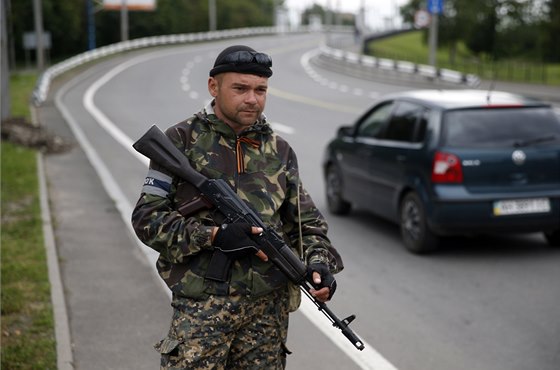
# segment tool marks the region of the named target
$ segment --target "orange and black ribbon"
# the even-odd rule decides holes
[[[238,137],[236,143],[236,147],[237,165],[238,173],[245,173],[244,156],[243,150],[241,144],[242,142],[250,145],[254,148],[259,148],[260,146],[260,142],[256,140],[245,137]]]

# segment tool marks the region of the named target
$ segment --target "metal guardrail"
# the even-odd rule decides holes
[[[381,71],[390,71],[423,77],[431,81],[440,81],[455,84],[463,84],[472,87],[478,86],[481,82],[479,77],[473,74],[466,74],[453,70],[442,68],[436,68],[430,65],[416,64],[412,62],[381,58],[360,54],[330,47],[326,45],[322,45],[320,49],[322,56],[333,61],[351,66],[358,66],[362,68]]]
[[[125,51],[148,47],[219,40],[231,38],[284,33],[322,32],[327,28],[303,26],[295,28],[283,27],[265,27],[245,28],[195,33],[147,37],[116,43],[85,52],[65,60],[50,67],[42,73],[38,80],[32,95],[32,103],[38,107],[46,100],[52,80],[58,76],[74,68],[97,59]],[[425,65],[418,65],[408,62],[372,57],[329,47],[325,45],[320,48],[322,55],[337,61],[352,64],[358,64],[367,68],[374,68],[384,70],[391,70],[411,74],[418,74],[427,78],[438,79],[460,84],[464,83],[470,86],[476,86],[481,82],[475,75],[465,75],[455,71],[444,69],[438,69]],[[352,32],[352,27],[338,26],[340,27],[329,27],[328,32]]]

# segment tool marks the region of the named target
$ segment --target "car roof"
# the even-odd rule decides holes
[[[538,100],[519,95],[501,91],[492,91],[465,89],[459,90],[434,90],[415,90],[391,94],[386,97],[387,100],[402,99],[410,101],[414,101],[445,110],[452,109],[490,107],[529,106],[548,106],[548,104]]]

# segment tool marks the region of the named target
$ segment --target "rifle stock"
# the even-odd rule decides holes
[[[355,318],[354,314],[341,320],[329,309],[325,303],[319,301],[310,295],[309,291],[312,287],[311,282],[307,281],[307,268],[277,233],[263,222],[259,216],[238,196],[224,180],[218,179],[210,179],[195,170],[190,164],[188,159],[157,126],[153,125],[137,142],[133,144],[134,149],[165,168],[175,175],[189,182],[199,189],[206,200],[214,206],[231,222],[245,222],[262,228],[264,232],[259,235],[259,246],[268,257],[286,276],[290,281],[299,286],[304,293],[345,337],[359,350],[364,350],[364,344],[348,326]]]
[[[133,144],[134,149],[148,158],[161,165],[174,174],[188,181],[198,188],[209,179],[193,169],[187,159],[183,154],[179,155],[180,151],[176,148],[168,137],[154,124],[144,135]]]

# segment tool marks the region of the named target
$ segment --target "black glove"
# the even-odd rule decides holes
[[[255,254],[259,250],[256,246],[257,243],[251,239],[252,233],[252,226],[247,223],[235,223],[231,224],[224,224],[220,226],[214,238],[213,243],[214,247],[222,251],[231,259],[238,259],[250,254]]]
[[[327,265],[322,263],[315,263],[308,266],[307,271],[308,282],[309,280],[317,291],[324,287],[329,287],[329,295],[328,299],[331,299],[336,289],[337,285],[336,281],[333,275],[330,271]],[[321,283],[317,284],[313,281],[313,272],[318,272],[321,277]]]

